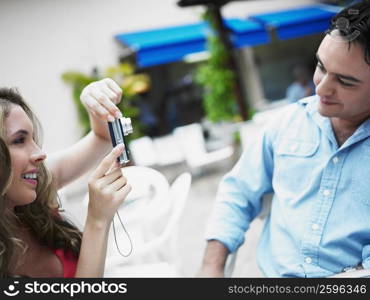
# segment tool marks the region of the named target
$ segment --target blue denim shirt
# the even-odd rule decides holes
[[[289,105],[263,128],[258,140],[251,141],[236,165],[223,179],[219,186],[216,203],[207,228],[206,238],[219,240],[233,253],[244,241],[244,235],[250,223],[261,211],[261,198],[268,193],[274,192],[270,212],[266,220],[258,247],[258,264],[267,277],[325,277],[341,272],[347,267],[352,267],[362,263],[364,268],[370,270],[370,119],[364,122],[344,144],[338,147],[329,119],[320,115],[317,110],[318,96],[312,96]]]

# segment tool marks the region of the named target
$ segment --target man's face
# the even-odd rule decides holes
[[[370,116],[370,66],[364,61],[364,49],[358,44],[352,43],[349,49],[349,43],[337,36],[326,35],[319,48],[317,54],[318,62],[314,76],[314,82],[316,86],[316,93],[320,98],[318,110],[321,115],[331,118],[337,118],[357,123],[362,122]]]

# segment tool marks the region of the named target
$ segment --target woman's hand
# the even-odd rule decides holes
[[[116,162],[117,157],[121,154],[124,148],[122,143],[116,147],[105,157],[92,175],[89,181],[89,199],[88,214],[84,229],[79,257],[75,277],[88,278],[103,277],[104,271],[110,225],[115,213],[124,200],[131,189]]]
[[[127,195],[131,190],[131,186],[127,182],[126,178],[122,174],[122,172],[116,160],[119,155],[124,151],[124,145],[122,144],[117,146],[105,157],[92,175],[88,185],[89,187],[89,196],[88,215],[87,220],[96,224],[109,225],[113,218],[118,208],[123,202]]]
[[[91,83],[84,88],[81,94],[81,101],[89,113],[93,116],[101,120],[108,121],[115,121],[113,119],[123,117],[116,105],[121,101],[122,90],[115,81],[109,78],[106,78],[101,80]]]

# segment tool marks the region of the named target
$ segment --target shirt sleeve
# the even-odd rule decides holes
[[[227,247],[230,252],[235,252],[244,241],[244,235],[251,222],[260,212],[262,208],[262,195],[272,192],[272,181],[273,159],[272,144],[266,129],[263,129],[256,140],[251,140],[245,149],[240,159],[231,171],[223,177],[218,189],[215,204],[210,218],[207,227],[205,236],[207,240],[217,240],[223,243]]]
[[[370,269],[370,245],[366,245],[363,249],[362,254],[362,265],[364,269]]]

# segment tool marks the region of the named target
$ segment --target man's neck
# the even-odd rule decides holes
[[[335,136],[339,147],[345,143],[345,142],[356,130],[364,121],[364,120],[355,121],[351,120],[351,121],[339,118],[330,118],[330,119]]]

